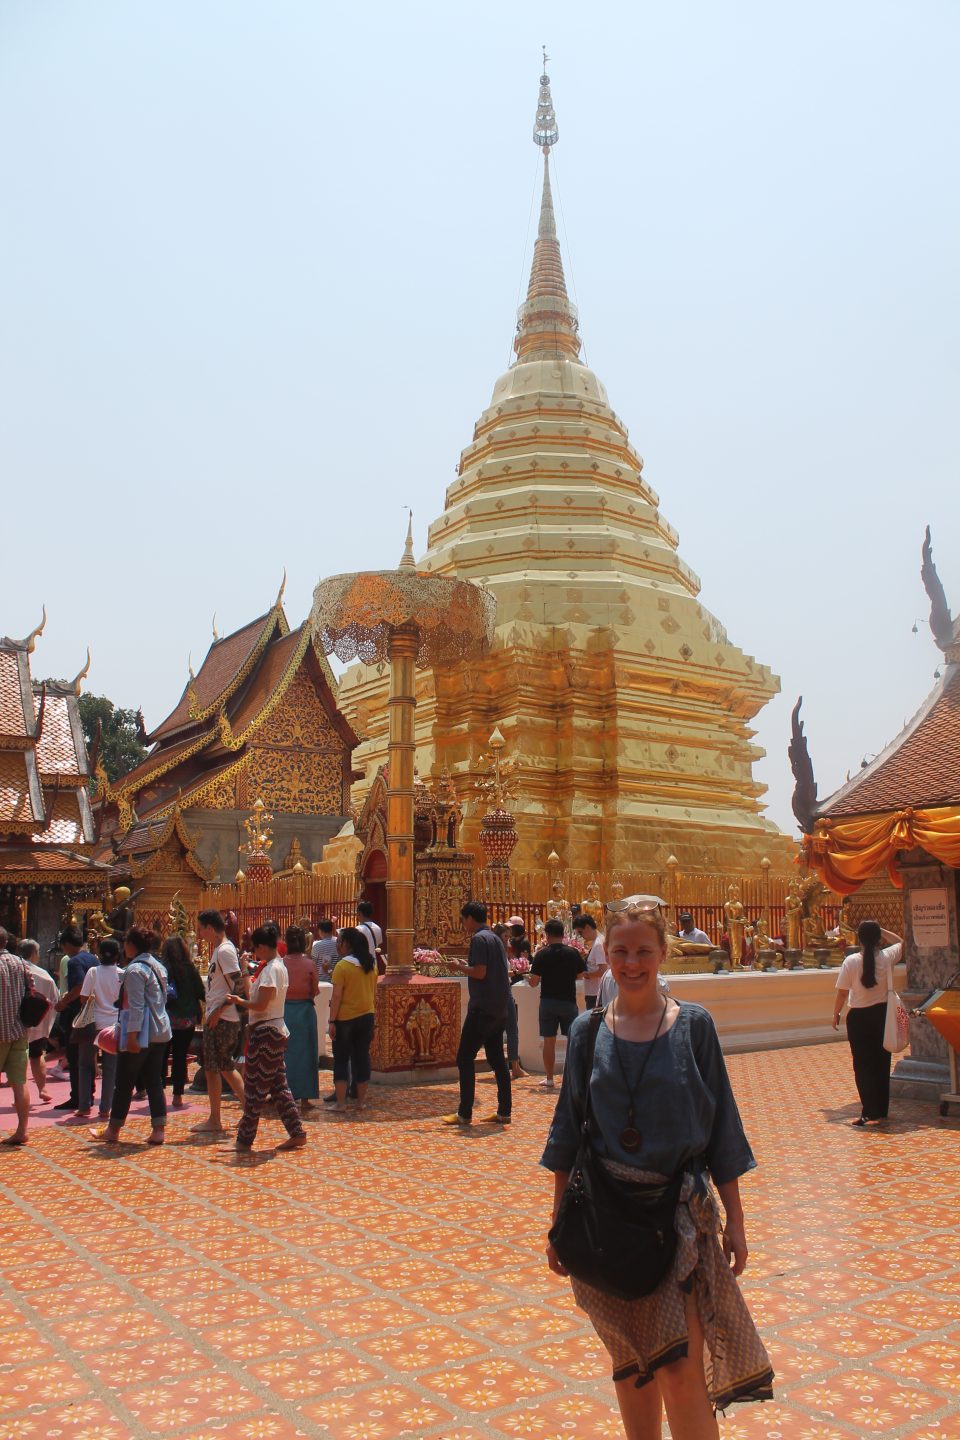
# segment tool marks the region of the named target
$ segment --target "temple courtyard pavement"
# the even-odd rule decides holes
[[[206,1112],[199,1103],[172,1119],[166,1148],[146,1147],[147,1120],[135,1113],[126,1145],[110,1154],[75,1124],[39,1123],[26,1149],[0,1152],[0,1440],[119,1440],[123,1437],[354,1440],[577,1440],[620,1436],[606,1363],[591,1328],[541,1257],[550,1178],[537,1164],[553,1103],[531,1078],[516,1085],[514,1125],[451,1133],[438,1120],[456,1104],[452,1085],[378,1089],[366,1120],[317,1118],[304,1152],[237,1159],[226,1144],[195,1143],[188,1127]],[[845,1044],[733,1055],[728,1065],[760,1167],[744,1183],[751,1257],[744,1287],[778,1372],[774,1404],[732,1409],[720,1424],[723,1440],[843,1440],[862,1435],[931,1440],[960,1437],[960,1119],[940,1119],[935,1103],[895,1101],[886,1132],[851,1129],[857,1109]],[[0,1127],[9,1128],[10,1091],[0,1090]],[[272,1144],[283,1132],[269,1121],[257,1143]],[[482,1077],[480,1106],[493,1094]]]

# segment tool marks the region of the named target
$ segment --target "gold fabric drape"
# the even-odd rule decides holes
[[[805,865],[817,871],[827,887],[842,895],[852,893],[868,878],[886,866],[892,882],[899,887],[903,883],[896,860],[897,851],[920,847],[946,866],[960,869],[960,806],[932,809],[907,809],[847,819],[817,821],[813,835],[804,837],[802,860]]]

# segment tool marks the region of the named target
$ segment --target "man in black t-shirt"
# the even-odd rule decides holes
[[[475,1093],[475,1064],[477,1055],[482,1047],[496,1078],[498,1101],[496,1114],[485,1118],[502,1125],[510,1124],[512,1107],[511,1076],[503,1045],[508,1005],[512,1003],[507,957],[502,941],[487,925],[486,907],[478,902],[470,902],[461,908],[462,925],[470,939],[468,960],[455,962],[468,978],[469,1001],[456,1056],[460,1082],[460,1101],[457,1112],[444,1118],[445,1123],[464,1126],[471,1125]]]
[[[540,1087],[552,1090],[555,1084],[554,1077],[557,1029],[565,1036],[578,1012],[576,980],[587,968],[586,959],[580,951],[564,943],[564,927],[561,920],[547,920],[544,930],[548,944],[534,956],[528,981],[533,986],[540,986],[539,1031],[541,1037],[545,1077]]]

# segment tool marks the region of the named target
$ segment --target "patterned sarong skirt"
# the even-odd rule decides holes
[[[735,1401],[772,1399],[773,1369],[737,1283],[720,1247],[719,1234],[721,1229],[718,1205],[708,1181],[686,1174],[676,1215],[678,1242],[673,1268],[651,1295],[633,1301],[617,1298],[572,1277],[572,1287],[577,1304],[586,1312],[611,1358],[615,1382],[633,1377],[638,1388],[651,1380],[659,1367],[688,1355],[686,1300],[692,1294],[704,1332],[704,1365],[708,1391],[714,1408],[721,1410]],[[607,1165],[618,1178],[643,1182],[662,1182],[665,1177],[628,1168],[608,1160]]]

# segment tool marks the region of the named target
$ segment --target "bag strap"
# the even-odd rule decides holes
[[[584,1074],[584,1104],[582,1110],[582,1134],[585,1141],[588,1136],[592,1119],[591,1084],[595,1049],[600,1026],[605,1021],[606,1007],[595,1007],[591,1011],[588,1029],[587,1052]]]

